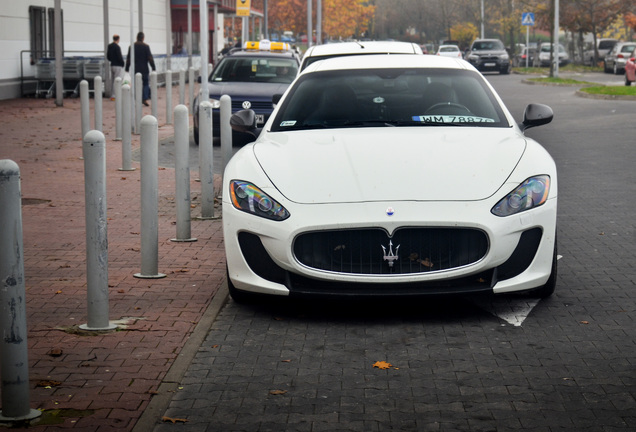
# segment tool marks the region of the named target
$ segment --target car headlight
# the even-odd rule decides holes
[[[479,60],[479,56],[477,55],[472,55],[472,54],[468,56],[468,60],[471,61],[477,61]]]
[[[500,60],[509,60],[509,55],[507,54],[502,54],[500,58],[502,59]]]
[[[286,209],[254,185],[248,182],[237,180],[230,181],[230,198],[235,208],[257,216],[276,221],[281,221],[287,219],[290,215]]]
[[[539,175],[526,180],[495,205],[491,211],[494,215],[502,217],[509,216],[518,213],[540,206],[545,203],[549,194],[550,184],[550,177],[547,175]]]

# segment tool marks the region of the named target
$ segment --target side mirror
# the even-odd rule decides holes
[[[529,128],[544,125],[550,123],[553,119],[554,116],[553,111],[549,106],[541,104],[529,104],[526,108],[524,114],[524,118],[523,122],[519,126],[523,132],[524,131]]]
[[[230,124],[231,128],[235,131],[244,133],[248,133],[252,135],[257,138],[260,133],[260,129],[256,128],[257,124],[256,115],[253,110],[249,109],[250,110],[242,110],[237,112],[231,116],[230,120]]]

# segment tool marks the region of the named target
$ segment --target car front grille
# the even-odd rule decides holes
[[[452,269],[469,265],[481,260],[488,252],[488,237],[483,231],[469,228],[409,228],[399,228],[390,237],[385,230],[379,228],[309,232],[299,235],[294,242],[293,251],[296,258],[303,265],[313,269],[337,273],[372,275],[395,274],[408,274],[427,273]]]
[[[257,111],[273,111],[273,106],[271,101],[249,101],[251,105],[250,109]],[[231,104],[233,112],[245,109],[242,104],[247,100],[245,99],[233,99]]]

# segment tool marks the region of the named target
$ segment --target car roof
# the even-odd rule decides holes
[[[440,56],[428,56],[393,54],[374,54],[376,55],[354,56],[343,56],[335,57],[316,62],[308,66],[303,73],[310,73],[334,70],[361,69],[373,69],[380,68],[384,69],[423,68],[439,68],[471,70],[477,71],[474,67],[464,60]],[[389,55],[392,61],[386,60]]]
[[[416,44],[408,42],[390,41],[363,41],[359,42],[348,42],[324,44],[312,46],[305,52],[305,57],[316,57],[334,55],[350,55],[374,53],[415,54],[422,54],[421,48]]]

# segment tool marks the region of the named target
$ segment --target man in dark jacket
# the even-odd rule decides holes
[[[107,59],[110,63],[111,76],[112,80],[111,85],[111,89],[114,89],[114,83],[116,78],[119,77],[123,79],[124,71],[123,73],[124,66],[124,62],[119,43],[120,36],[116,34],[113,37],[113,42],[108,45],[107,54]]]
[[[144,105],[148,106],[148,101],[150,98],[149,75],[149,69],[148,65],[150,65],[154,72],[156,69],[149,45],[144,43],[144,39],[145,35],[142,31],[137,34],[137,40],[134,44],[135,51],[134,52],[135,61],[134,70],[135,74],[141,72],[143,84],[143,95],[142,97]],[[130,64],[130,49],[129,47],[125,70],[129,72]]]

